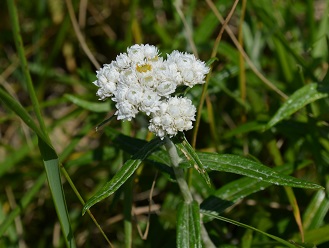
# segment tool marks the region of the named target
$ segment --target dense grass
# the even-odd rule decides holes
[[[81,201],[90,199],[102,186],[112,178],[127,159],[153,137],[147,131],[145,116],[139,116],[132,123],[113,120],[96,132],[95,127],[116,111],[111,101],[99,102],[95,94],[97,89],[92,83],[95,79],[97,66],[111,61],[128,47],[136,43],[148,43],[157,46],[163,55],[174,50],[187,51],[212,64],[212,72],[208,79],[207,88],[197,85],[186,94],[197,106],[204,101],[198,128],[185,134],[197,151],[241,155],[286,174],[323,186],[326,190],[314,190],[264,184],[258,180],[231,173],[216,171],[208,172],[213,185],[210,189],[198,173],[188,170],[187,178],[195,199],[200,202],[214,194],[229,203],[221,205],[221,216],[247,225],[287,241],[291,240],[303,247],[325,247],[329,245],[328,200],[327,189],[329,177],[329,78],[327,73],[329,57],[329,4],[325,1],[283,1],[247,0],[238,3],[221,37],[222,26],[210,1],[186,1],[180,5],[173,1],[88,1],[73,1],[73,9],[77,18],[82,39],[73,27],[67,6],[71,0],[45,1],[16,1],[20,30],[29,71],[22,69],[24,60],[16,47],[12,15],[8,10],[12,1],[0,1],[1,31],[0,69],[1,73],[0,138],[0,247],[66,247],[55,208],[68,221],[67,232],[71,229],[77,247],[108,247],[108,243],[88,214],[81,216],[83,205]],[[172,179],[172,172],[166,167],[163,152],[157,151],[148,161],[141,163],[132,177],[112,195],[89,209],[112,244],[118,247],[146,247],[176,247],[176,216],[181,197],[178,186]],[[256,231],[222,219],[205,222],[205,227],[214,245],[218,247],[285,247],[282,243]],[[226,19],[232,9],[233,1],[214,1],[217,11]],[[67,208],[66,213],[64,200],[59,206],[53,204],[61,200],[60,177],[51,179],[50,175],[58,175],[60,167]],[[151,223],[147,238],[143,240],[138,230],[145,231],[147,223]],[[240,188],[246,191],[237,193],[237,199],[229,193]],[[206,153],[198,153],[202,161],[208,160]],[[151,189],[153,193],[150,217],[149,198]],[[85,46],[89,49],[94,62],[87,57]],[[214,166],[203,163],[211,171]],[[288,105],[289,98],[295,106]],[[18,101],[5,97],[10,95]],[[133,205],[133,216],[129,214]]]

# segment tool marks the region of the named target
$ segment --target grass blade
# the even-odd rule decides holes
[[[71,248],[76,247],[71,228],[66,204],[62,186],[59,168],[59,160],[55,151],[40,139],[38,144],[43,160],[48,180],[49,187],[51,192],[55,207],[57,212],[64,236],[64,239],[66,243],[66,246]]]
[[[260,233],[271,238],[288,247],[295,248],[296,248],[296,246],[287,241],[280,238],[276,236],[269,234],[251,226],[241,223],[237,221],[220,216],[218,216],[210,212],[205,211],[201,210],[201,213],[209,217],[213,218],[229,223],[255,231]]]

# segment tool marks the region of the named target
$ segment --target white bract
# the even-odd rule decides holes
[[[210,71],[203,61],[197,59],[194,55],[177,51],[168,54],[166,60],[159,56],[159,52],[156,47],[148,44],[142,45],[137,44],[128,48],[126,53],[122,53],[117,56],[115,61],[105,65],[96,72],[97,81],[93,82],[99,89],[96,93],[100,100],[111,98],[116,104],[117,111],[115,113],[118,120],[130,120],[136,116],[139,112],[143,112],[150,116],[149,130],[154,133],[162,139],[167,135],[171,137],[180,132],[193,128],[192,121],[194,121],[196,109],[191,100],[183,97],[177,97],[172,95],[176,91],[177,86],[182,85],[192,87],[197,84],[203,84],[205,81],[205,76]]]

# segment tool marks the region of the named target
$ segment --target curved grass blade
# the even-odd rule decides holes
[[[125,162],[125,163],[110,181],[106,183],[102,189],[97,192],[94,196],[87,201],[83,208],[82,213],[83,214],[92,206],[102,200],[114,193],[135,171],[144,159],[159,147],[164,144],[164,141],[157,138],[144,145],[131,159]]]
[[[296,248],[296,246],[289,242],[278,237],[262,231],[258,229],[240,222],[220,216],[218,216],[212,213],[201,209],[200,212],[205,215],[209,217],[213,218],[238,226],[252,230],[262,234],[271,238],[284,245],[288,247],[295,248]]]
[[[89,101],[84,100],[80,98],[70,94],[65,94],[64,97],[73,103],[82,108],[95,112],[107,112],[111,111],[111,107],[109,103],[97,103]]]
[[[200,212],[199,207],[197,202],[194,201],[190,203],[183,202],[179,205],[177,215],[177,235],[176,240],[178,248],[202,248],[201,241],[201,231]]]
[[[289,176],[277,173],[276,171],[264,165],[249,159],[240,156],[228,154],[202,153],[198,153],[200,159],[203,163],[207,169],[218,171],[223,171],[238,174],[257,179],[257,180],[271,183],[277,185],[288,186],[293,187],[313,189],[323,189],[322,186]]]
[[[299,89],[290,96],[287,101],[283,104],[272,118],[268,123],[266,127],[267,127],[267,129],[272,127],[285,118],[288,117],[308,104],[315,101],[329,96],[329,89],[327,88],[321,88],[318,84],[314,83],[311,83],[306,85]]]

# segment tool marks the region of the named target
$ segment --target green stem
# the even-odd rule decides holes
[[[125,248],[131,248],[132,246],[132,210],[133,198],[132,193],[133,181],[133,177],[129,177],[124,186],[124,205],[123,209],[124,215],[124,223],[125,243]]]
[[[51,143],[47,133],[45,124],[43,120],[37,97],[35,92],[30,73],[28,68],[28,64],[26,59],[25,54],[23,43],[20,30],[19,22],[18,18],[17,9],[13,0],[7,0],[8,8],[9,12],[10,20],[12,27],[13,35],[17,51],[19,57],[27,87],[32,103],[34,110],[40,126],[40,129],[46,139],[46,143],[52,144]]]
[[[179,166],[180,161],[181,163],[181,159],[178,154],[175,146],[173,142],[167,137],[165,137],[165,146],[171,160],[172,165],[176,178],[178,184],[181,192],[183,196],[185,202],[189,204],[193,201],[193,198],[186,181],[184,177],[184,173],[182,169]]]
[[[124,232],[125,236],[124,247],[127,248],[131,248],[132,246],[132,216],[133,194],[133,177],[131,177],[125,182],[124,189],[124,206],[123,210],[124,214]],[[122,133],[129,136],[131,132],[131,123],[129,122],[122,122]],[[128,159],[127,154],[123,152],[121,155],[122,157],[122,161],[124,161]]]

